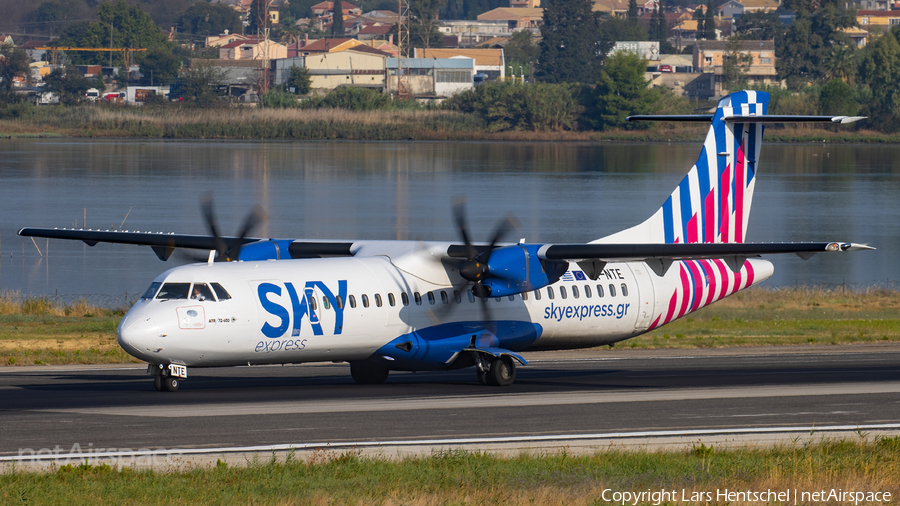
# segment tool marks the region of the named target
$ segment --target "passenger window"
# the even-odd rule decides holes
[[[499,302],[502,300],[502,297],[495,297],[495,299],[498,303]]]
[[[560,296],[562,299],[566,299],[567,297],[567,291],[565,287],[566,286],[561,286],[559,290],[560,292]]]
[[[628,296],[628,290],[626,284],[622,283],[621,286],[621,292],[622,296]]]
[[[215,292],[216,296],[219,301],[230,300],[231,296],[219,283],[215,282],[211,283],[212,287]]]
[[[341,296],[339,294],[336,298],[336,302],[335,305],[337,308],[338,309],[343,309],[343,300]]]
[[[389,293],[388,296],[388,301],[391,307],[393,307],[396,305],[396,301],[395,296],[391,293]]]
[[[419,292],[415,292],[414,295],[415,304],[420,305],[422,304],[422,301],[421,296]]]
[[[554,299],[554,292],[552,287],[548,286],[547,288],[548,298],[552,300]]]
[[[460,304],[461,302],[461,296],[459,291],[458,290],[454,290],[454,299],[457,304]]]
[[[409,298],[407,293],[405,292],[401,292],[401,299],[403,306],[408,306],[409,304]]]
[[[509,295],[508,298],[510,301],[514,301],[515,300],[515,296],[513,295]]]
[[[592,294],[591,289],[589,285],[585,285],[584,288],[585,297],[587,298],[591,298],[592,296]]]
[[[309,296],[308,299],[310,303],[311,309],[315,311],[316,309],[317,311],[317,304],[316,300],[314,296]]]
[[[474,303],[475,302],[475,298],[474,294],[471,289],[467,291],[467,296],[468,298],[470,303]]]
[[[610,297],[615,297],[616,295],[615,287],[613,284],[609,284],[609,291]]]
[[[577,286],[573,286],[572,289],[572,294],[575,299],[579,298],[579,291]]]
[[[534,291],[535,300],[541,300],[541,294],[540,289]]]
[[[364,295],[361,295],[361,299],[362,305],[364,308],[368,308],[369,306],[369,300],[367,295],[366,294],[362,294]]]
[[[349,295],[348,297],[348,301],[351,308],[356,308],[356,299],[354,295]]]
[[[190,283],[165,283],[155,298],[164,300],[175,299],[187,299],[190,287]]]
[[[597,290],[597,294],[599,298],[605,297],[604,296],[604,290],[602,286],[602,285],[599,284],[596,286]]]
[[[325,297],[323,294],[322,298],[323,302],[323,307],[325,310],[329,310],[330,308],[330,302],[326,295]]]
[[[383,303],[382,299],[380,295],[376,293],[374,296],[376,307],[382,307]]]
[[[141,297],[142,300],[151,299],[154,297],[162,284],[161,282],[153,282],[150,286]]]
[[[441,291],[440,293],[441,299],[443,304],[448,304],[449,302],[449,298],[446,292],[445,291]]]
[[[523,301],[527,301],[528,299],[528,292],[522,292],[521,295]]]
[[[430,305],[434,305],[435,303],[435,298],[433,292],[429,291],[426,295],[427,295],[428,301]]]

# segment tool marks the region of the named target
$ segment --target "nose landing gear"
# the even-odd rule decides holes
[[[152,375],[154,379],[154,389],[160,392],[164,391],[173,392],[177,391],[180,385],[180,379],[186,378],[186,367],[181,365],[173,364],[169,364],[167,367],[161,364],[148,364],[147,374]]]

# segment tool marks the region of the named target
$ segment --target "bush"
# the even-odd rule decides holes
[[[368,111],[387,108],[391,102],[390,97],[378,91],[366,88],[351,86],[343,86],[335,89],[319,100],[311,100],[304,103],[308,106],[318,107],[337,108],[355,111]]]
[[[295,108],[299,106],[299,104],[295,95],[288,92],[273,89],[261,96],[259,100],[259,107],[266,108]]]
[[[578,119],[583,110],[577,99],[580,85],[564,83],[558,84],[531,84],[525,85],[506,82],[493,82],[480,85],[473,89],[456,95],[445,101],[444,108],[479,115],[485,122],[489,131],[524,130],[538,131],[555,130],[576,130],[578,126]]]

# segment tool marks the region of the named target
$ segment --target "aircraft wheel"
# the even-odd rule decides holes
[[[512,358],[504,356],[492,361],[489,373],[490,384],[503,387],[512,385],[514,383],[516,375],[516,368]]]
[[[154,389],[159,392],[165,391],[166,388],[164,384],[163,379],[162,377],[157,375],[158,376],[154,376],[153,383],[154,381]]]
[[[175,377],[169,377],[165,378],[165,389],[170,392],[174,392],[178,390],[179,386],[179,379]]]
[[[385,382],[389,374],[389,369],[380,366],[359,362],[350,362],[351,375],[354,381],[359,384],[381,384]]]

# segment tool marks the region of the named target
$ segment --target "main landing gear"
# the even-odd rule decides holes
[[[381,384],[385,382],[389,374],[389,369],[381,366],[360,361],[350,362],[350,367],[351,375],[354,381],[359,384]]]
[[[147,374],[152,375],[154,382],[154,389],[160,392],[164,391],[173,392],[178,391],[181,380],[187,377],[186,368],[185,366],[170,363],[167,367],[161,364],[148,364]]]
[[[476,371],[479,382],[483,385],[506,387],[513,384],[516,376],[516,366],[515,362],[510,356],[506,355],[488,360],[484,355],[479,355],[476,365]]]

